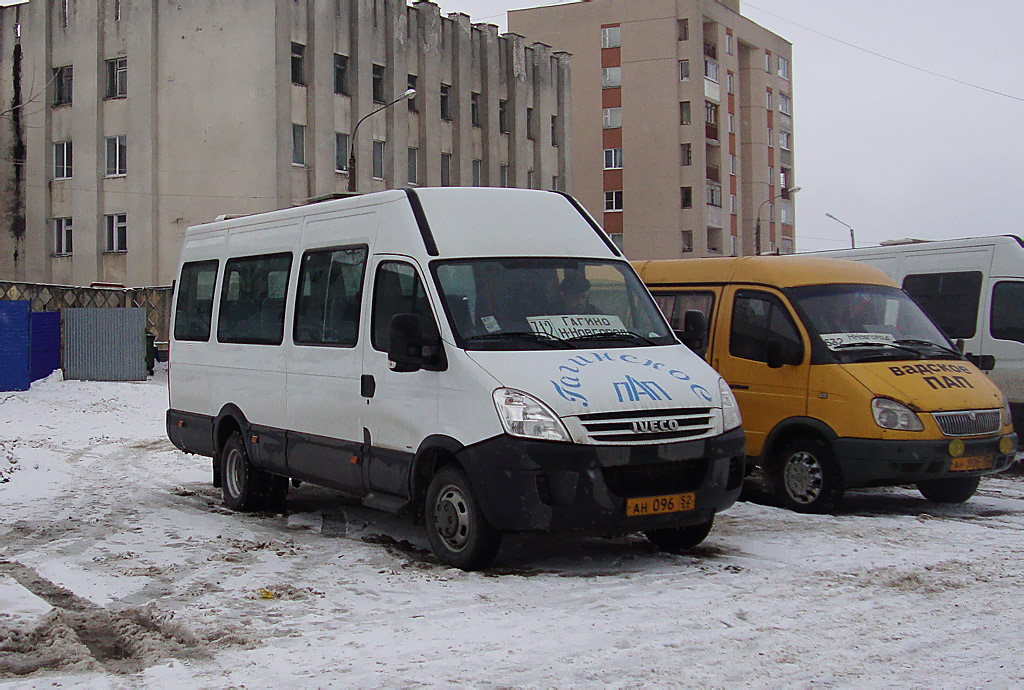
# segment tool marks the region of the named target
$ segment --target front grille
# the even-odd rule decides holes
[[[647,410],[585,414],[578,417],[591,440],[596,443],[646,443],[679,441],[707,436],[714,431],[712,408],[681,408],[679,409]]]
[[[631,466],[627,465],[604,467],[602,473],[606,485],[613,495],[625,498],[671,494],[696,490],[702,485],[710,463],[707,459],[692,460]]]
[[[1001,410],[984,410],[982,411],[964,411],[937,413],[933,413],[933,417],[944,435],[958,437],[991,434],[998,432],[1001,426]]]

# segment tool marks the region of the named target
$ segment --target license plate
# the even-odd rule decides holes
[[[950,471],[965,471],[991,469],[994,463],[992,456],[971,456],[965,457],[952,458],[950,466]]]
[[[627,517],[643,516],[688,511],[695,509],[695,493],[683,493],[650,497],[627,499],[626,509]]]

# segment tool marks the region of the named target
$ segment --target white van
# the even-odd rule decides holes
[[[880,269],[901,284],[951,340],[963,339],[966,357],[990,375],[1009,400],[1015,429],[1019,437],[1024,435],[1024,290],[1024,240],[1017,236],[1005,235],[938,241],[896,241],[877,247],[820,252],[821,255],[864,262]]]
[[[466,569],[483,567],[493,558],[505,531],[582,529],[610,533],[642,531],[659,549],[678,550],[695,546],[707,536],[715,515],[738,497],[744,470],[744,435],[736,402],[722,378],[677,339],[639,278],[601,229],[573,198],[559,193],[509,189],[445,188],[389,191],[201,225],[186,231],[176,289],[170,352],[168,435],[178,449],[213,457],[214,479],[232,509],[254,510],[282,503],[291,477],[355,494],[368,506],[424,517],[431,545],[441,561]]]

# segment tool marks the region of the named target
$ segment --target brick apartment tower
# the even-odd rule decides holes
[[[758,251],[755,230],[760,215],[761,253],[795,251],[794,201],[786,190],[794,187],[791,43],[740,15],[740,0],[584,0],[564,4],[509,12],[509,31],[571,53],[574,193],[633,260],[747,254]]]

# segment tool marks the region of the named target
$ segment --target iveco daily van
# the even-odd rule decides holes
[[[1017,447],[1007,404],[997,387],[956,349],[912,299],[879,270],[853,262],[802,257],[749,257],[745,258],[651,261],[635,265],[674,327],[691,325],[688,340],[704,354],[700,325],[706,319],[710,327],[705,356],[734,389],[744,419],[752,465],[761,466],[781,501],[794,510],[819,511],[840,498],[845,488],[915,483],[928,500],[962,503],[973,495],[982,475],[1006,469]]]
[[[688,549],[706,538],[716,513],[733,504],[743,483],[744,435],[736,402],[724,379],[678,341],[629,263],[575,199],[558,193],[511,189],[443,188],[383,192],[206,224],[186,231],[176,287],[170,353],[168,436],[179,449],[213,457],[214,478],[231,509],[257,509],[283,501],[290,477],[356,494],[369,506],[423,517],[431,545],[441,561],[466,569],[483,567],[496,554],[503,531],[586,529],[608,533],[643,531],[660,549]]]

